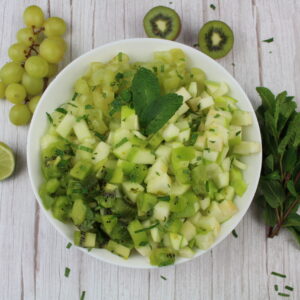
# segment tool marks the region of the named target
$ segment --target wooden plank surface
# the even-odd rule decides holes
[[[284,232],[278,237],[272,240],[266,240],[266,229],[260,220],[257,206],[253,204],[249,211],[237,228],[238,238],[230,236],[214,249],[201,257],[185,264],[154,270],[134,270],[113,266],[93,259],[74,248],[66,249],[66,242],[52,227],[40,211],[31,190],[26,167],[26,137],[28,128],[12,126],[8,121],[9,103],[0,102],[0,140],[5,142],[13,148],[17,156],[17,168],[15,176],[0,184],[0,299],[79,299],[82,291],[86,291],[86,299],[117,300],[199,300],[204,299],[223,300],[254,300],[277,299],[273,284],[278,284],[282,290],[285,283],[296,287],[289,299],[300,299],[300,269],[299,265],[300,253],[299,248],[288,233]],[[1,0],[0,20],[1,24],[0,39],[0,65],[8,61],[7,50],[10,44],[14,43],[17,30],[23,26],[21,16],[23,10],[27,5],[35,3],[42,7],[47,15],[64,17],[69,27],[66,39],[70,45],[62,65],[64,66],[80,55],[93,48],[115,40],[134,37],[145,37],[141,22],[147,10],[156,5],[165,5],[176,9],[183,21],[182,32],[178,40],[189,45],[196,44],[198,30],[205,21],[216,19],[223,20],[231,26],[235,34],[235,45],[233,51],[219,62],[241,83],[255,107],[260,103],[254,87],[265,84],[276,92],[286,89],[292,95],[300,96],[300,3],[296,0],[202,0],[145,1],[141,0],[52,0],[45,1],[9,0]],[[269,275],[273,270],[287,274],[287,279],[283,280]],[[65,266],[72,270],[68,279],[64,277]],[[262,40],[274,37],[274,43],[264,43]],[[216,6],[215,11],[209,7],[212,3]],[[161,275],[168,279],[163,280]]]

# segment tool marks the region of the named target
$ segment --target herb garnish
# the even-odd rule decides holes
[[[286,285],[285,288],[286,289],[290,291],[293,291],[295,289],[293,287]]]
[[[53,124],[53,120],[51,116],[47,111],[46,113],[47,117],[50,123]]]
[[[262,100],[262,104],[257,110],[257,115],[260,125],[263,143],[263,167],[259,186],[262,195],[258,197],[258,201],[262,207],[264,220],[270,227],[268,237],[272,238],[278,234],[282,227],[288,228],[294,235],[300,245],[300,216],[296,213],[300,204],[300,199],[299,195],[300,191],[300,130],[300,113],[296,111],[297,106],[292,97],[288,96],[286,90],[275,97],[271,91],[263,87],[258,87],[257,90]]]
[[[263,42],[270,43],[274,41],[274,38],[273,37],[265,40],[263,40]]]
[[[210,4],[210,9],[211,7],[214,11],[216,8],[216,6],[214,4]]]
[[[162,275],[159,276],[164,280],[167,280],[167,278]]]
[[[235,229],[232,231],[232,235],[236,238],[238,238],[238,235]]]
[[[129,138],[125,137],[119,141],[115,146],[115,148],[117,148],[124,144],[129,140],[127,139]]]
[[[85,104],[85,108],[86,110],[90,109],[94,109],[94,106],[93,106],[89,104],[87,104],[86,106]]]
[[[87,120],[88,119],[88,115],[83,115],[81,116],[80,116],[76,118],[76,122],[80,122],[82,120]]]
[[[63,114],[67,114],[67,110],[61,107],[59,107],[54,110]]]
[[[279,292],[278,295],[284,297],[290,297],[290,295],[288,294]]]
[[[71,271],[70,268],[66,267],[65,270],[64,276],[67,277],[69,277],[70,271]]]
[[[82,293],[80,299],[80,300],[84,300],[86,292],[87,291],[82,291]]]
[[[75,92],[72,98],[72,102],[73,101],[77,98],[78,94],[78,93]]]
[[[274,286],[275,291],[278,291],[278,285],[276,283]]]
[[[286,278],[286,276],[287,275],[276,272],[272,272],[271,275],[277,276],[282,278]]]
[[[148,227],[146,227],[142,229],[136,230],[135,233],[143,232],[146,231],[150,230],[158,226],[159,224],[159,222],[155,224]]]
[[[69,242],[66,247],[68,249],[70,249],[72,247],[72,243],[70,242]]]
[[[93,152],[93,149],[90,148],[82,145],[79,145],[78,147],[78,151],[79,150],[85,151],[91,153]]]

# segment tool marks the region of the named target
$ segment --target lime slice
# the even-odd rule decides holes
[[[5,179],[9,177],[13,172],[15,167],[15,162],[14,155],[11,149],[5,144],[1,142],[0,143],[0,181]]]

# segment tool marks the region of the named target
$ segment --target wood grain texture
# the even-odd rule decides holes
[[[121,268],[97,261],[73,247],[66,249],[67,242],[55,231],[40,211],[31,190],[26,167],[26,143],[27,127],[15,127],[8,122],[9,103],[0,102],[0,140],[9,144],[14,150],[17,156],[17,168],[15,176],[4,182],[0,182],[0,299],[50,299],[79,299],[82,291],[86,291],[86,299],[117,300],[224,300],[254,300],[277,299],[273,284],[278,284],[281,291],[286,283],[295,287],[290,299],[300,299],[300,291],[296,284],[300,282],[300,270],[298,262],[300,258],[299,248],[288,233],[284,232],[278,237],[272,240],[266,240],[266,229],[258,217],[259,211],[254,203],[237,228],[238,238],[230,236],[214,249],[201,257],[185,264],[153,270],[133,270]],[[120,39],[145,36],[142,26],[143,15],[154,5],[167,5],[177,10],[183,22],[182,32],[178,40],[189,45],[197,44],[197,32],[204,22],[215,19],[223,20],[231,26],[235,34],[235,45],[233,51],[219,62],[240,82],[255,107],[260,103],[254,88],[259,85],[266,85],[276,92],[286,89],[292,95],[300,96],[300,3],[296,0],[202,0],[145,1],[139,0],[45,0],[40,1],[14,0],[1,0],[0,21],[1,26],[0,37],[0,61],[1,65],[8,61],[7,50],[10,44],[14,43],[17,30],[23,26],[21,16],[23,10],[27,5],[35,3],[42,7],[46,15],[63,17],[69,25],[68,33],[65,37],[70,46],[62,63],[62,67],[90,49]],[[286,280],[270,276],[271,271],[283,272],[288,275]],[[72,270],[68,279],[64,277],[65,266]],[[261,41],[274,36],[274,42],[269,44]],[[210,8],[211,2],[216,6],[216,11]]]

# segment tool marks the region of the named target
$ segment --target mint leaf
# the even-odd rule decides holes
[[[183,97],[179,95],[175,94],[166,94],[168,95],[161,96],[158,100],[154,102],[145,109],[144,117],[147,122],[147,125],[144,132],[148,135],[152,134],[158,131],[175,113],[183,103]]]
[[[269,109],[272,111],[275,104],[275,97],[273,93],[268,89],[264,87],[257,87],[256,89],[260,96],[262,100],[262,104],[264,109]]]
[[[283,188],[280,182],[279,181],[269,180],[262,180],[260,186],[261,189],[264,197],[266,201],[272,208],[276,208],[280,206],[284,201],[285,200],[285,196]]]
[[[294,226],[299,227],[300,225],[300,215],[299,215],[296,213],[291,213],[286,220],[286,222],[284,224],[285,227],[292,227]]]
[[[132,92],[133,105],[136,112],[139,117],[139,121],[142,127],[146,127],[145,116],[146,113],[144,113],[145,109],[155,101],[160,95],[160,87],[158,79],[152,71],[148,69],[141,67],[136,73],[133,79],[131,88]]]
[[[132,93],[130,89],[126,89],[121,92],[111,104],[111,109],[110,114],[111,116],[115,114],[116,112],[120,111],[122,106],[125,105],[131,106],[132,104]]]
[[[296,230],[296,229],[295,227],[291,227],[287,229],[294,235],[294,236],[299,245],[300,245],[300,232]]]

